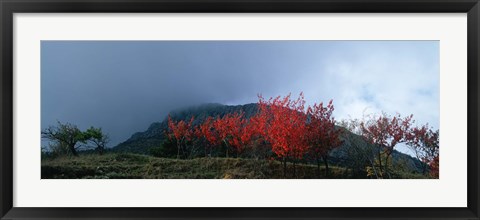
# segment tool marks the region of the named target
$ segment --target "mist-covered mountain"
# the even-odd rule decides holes
[[[193,115],[195,119],[193,123],[195,125],[202,123],[206,118],[211,117],[223,116],[223,115],[236,112],[244,112],[245,117],[249,118],[258,111],[257,104],[251,104],[231,106],[212,103],[213,104],[205,104],[191,107],[170,112],[169,114],[173,121],[186,120],[184,121],[190,120]],[[129,139],[113,148],[115,151],[139,153],[148,153],[150,148],[160,146],[166,138],[165,133],[168,129],[168,117],[164,117],[166,118],[161,122],[152,123],[146,131],[133,134]]]
[[[368,143],[361,137],[352,133],[344,128],[338,127],[345,130],[342,138],[344,141],[343,145],[333,150],[330,154],[329,162],[334,165],[349,167],[365,167],[372,159],[370,157],[377,148]],[[258,107],[256,103],[232,106],[219,104],[206,104],[173,111],[169,113],[174,121],[183,120],[188,121],[193,116],[195,119],[193,123],[195,125],[202,123],[208,117],[215,117],[222,116],[229,113],[242,112],[248,118],[256,114]],[[127,140],[114,147],[112,151],[125,152],[148,154],[152,148],[160,147],[166,140],[166,132],[168,129],[168,118],[166,117],[163,121],[152,123],[146,131],[135,133]],[[406,171],[413,172],[421,172],[421,163],[419,160],[401,152],[395,151],[392,154],[392,159],[394,163],[401,164]]]

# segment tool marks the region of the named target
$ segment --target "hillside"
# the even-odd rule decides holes
[[[41,174],[43,179],[283,179],[283,168],[281,163],[277,161],[231,158],[200,158],[188,160],[182,160],[163,158],[158,158],[144,155],[117,153],[110,153],[103,155],[98,155],[94,154],[77,157],[64,157],[42,160]],[[319,174],[314,165],[308,165],[296,164],[296,178],[305,179],[320,179],[325,178],[323,167]],[[332,165],[329,178],[341,179],[346,178],[354,178],[347,169],[338,167]],[[403,174],[406,176],[399,176],[399,178],[426,178],[420,175]],[[293,166],[290,162],[287,168],[289,172],[287,178],[294,178],[292,175]]]
[[[342,138],[344,141],[343,145],[338,148],[333,150],[330,154],[329,163],[333,165],[355,169],[355,167],[365,167],[369,161],[369,156],[375,151],[380,149],[367,143],[362,138],[341,127],[337,127],[345,131]],[[165,133],[168,128],[167,118],[161,122],[157,122],[150,125],[146,131],[133,134],[129,139],[113,148],[113,152],[134,153],[145,154],[147,155],[152,153],[152,149],[157,149],[163,146],[168,142],[165,137]],[[220,116],[230,113],[242,111],[245,115],[248,118],[254,115],[258,109],[256,104],[251,104],[232,106],[217,104],[206,104],[198,106],[192,107],[171,112],[170,115],[173,120],[187,120],[195,116],[194,125],[202,123],[209,116],[213,117]],[[410,156],[394,150],[392,155],[393,163],[400,167],[403,171],[413,173],[420,172],[421,162]],[[364,170],[352,170],[355,172],[364,172]],[[369,155],[365,155],[367,152]],[[162,157],[166,157],[164,154]]]
[[[188,160],[180,160],[164,158],[158,158],[144,155],[116,153],[111,153],[104,155],[84,155],[75,158],[67,157],[42,161],[42,179],[48,179],[52,178],[61,179],[122,179],[126,178],[131,179],[247,179],[283,179],[283,168],[280,162],[273,161],[233,158],[200,158]],[[315,178],[325,178],[323,171],[317,175],[315,166],[309,165],[296,165],[297,177],[306,179]],[[344,168],[332,167],[331,174],[331,178],[350,178]],[[288,171],[293,169],[292,164],[288,164]]]
[[[257,104],[251,104],[232,106],[217,104],[203,104],[205,105],[196,106],[170,112],[169,114],[173,120],[177,121],[180,120],[187,120],[194,116],[195,118],[194,125],[201,123],[208,117],[222,116],[226,114],[242,111],[248,119],[257,112]],[[166,117],[162,122],[158,122],[152,123],[146,131],[134,133],[131,137],[113,148],[114,151],[121,152],[126,152],[148,154],[150,148],[160,146],[165,140],[165,132],[168,128],[168,122]]]

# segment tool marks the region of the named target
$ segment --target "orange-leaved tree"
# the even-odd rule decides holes
[[[422,165],[422,172],[425,176],[428,166],[430,170],[433,177],[438,177],[439,138],[439,130],[433,131],[427,124],[422,126],[412,128],[408,135],[408,140],[407,144],[414,152],[417,158],[418,159],[423,162]]]
[[[205,157],[213,155],[212,154],[212,148],[215,146],[219,145],[219,138],[217,133],[213,125],[213,119],[212,117],[208,117],[202,124],[198,125],[195,129],[195,136],[200,140],[203,142],[204,148]]]
[[[194,117],[192,116],[189,122],[184,122],[186,121],[181,120],[177,122],[173,121],[169,114],[168,119],[168,126],[170,130],[169,135],[170,139],[172,137],[176,139],[177,149],[177,159],[181,158],[180,157],[180,151],[185,157],[185,153],[184,146],[186,142],[191,140],[194,132],[192,125],[194,120]]]
[[[294,168],[294,177],[296,174],[295,166],[297,159],[302,159],[308,148],[306,137],[306,125],[307,117],[305,113],[305,102],[303,94],[301,92],[299,96],[296,100],[292,100],[290,94],[284,97],[279,96],[265,101],[260,95],[259,98],[259,105],[263,114],[268,116],[265,132],[265,137],[272,147],[272,152],[276,154],[283,162],[284,177],[286,177],[287,162],[288,158],[293,160]]]
[[[218,136],[218,140],[224,144],[226,148],[226,157],[229,157],[229,151],[232,147],[237,154],[243,146],[242,145],[240,140],[242,129],[244,125],[245,121],[243,117],[244,113],[230,113],[218,118],[213,121],[213,127],[216,132]]]
[[[390,175],[388,171],[389,161],[390,157],[398,143],[408,142],[408,133],[413,122],[413,115],[407,116],[402,118],[400,114],[396,114],[396,115],[392,117],[384,113],[378,117],[374,117],[367,121],[361,123],[362,134],[366,140],[382,149],[378,151],[378,164],[381,175],[384,178]],[[386,158],[383,164],[382,158]]]
[[[332,114],[334,110],[333,100],[331,100],[325,108],[322,103],[313,105],[308,107],[307,112],[308,117],[307,130],[307,137],[308,143],[310,147],[308,154],[311,158],[315,160],[317,164],[317,173],[320,174],[320,159],[322,159],[324,163],[325,167],[325,174],[327,177],[329,173],[328,160],[328,156],[330,151],[340,146],[343,142],[340,138],[342,131],[341,129],[337,129],[335,125],[335,120]]]

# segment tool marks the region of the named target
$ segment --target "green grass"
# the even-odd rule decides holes
[[[135,154],[113,153],[102,155],[81,155],[78,157],[60,157],[53,159],[42,159],[42,179],[141,179],[283,179],[283,165],[277,161],[272,161],[236,158],[199,158],[187,160],[167,159]],[[304,179],[319,178],[325,178],[323,167],[319,175],[317,172],[317,167],[312,165],[296,164],[296,177],[293,176],[293,164],[287,163],[287,178],[300,178]],[[350,178],[346,169],[339,167],[331,166],[329,178]]]
[[[54,158],[42,158],[41,175],[43,179],[284,179],[283,172],[283,165],[278,161],[259,160],[236,158],[199,158],[187,160],[181,160],[155,157],[137,154],[127,153],[108,153],[104,155],[90,154],[82,154],[78,157],[66,156]],[[326,179],[324,167],[322,166],[319,174],[315,165],[300,164],[296,164],[296,175],[293,177],[293,163],[287,163],[287,178],[312,179]],[[333,179],[342,179],[359,178],[358,176],[354,177],[346,168],[334,166],[330,166],[330,173],[328,178]],[[427,177],[420,174],[396,171],[391,178],[408,179],[421,179]]]

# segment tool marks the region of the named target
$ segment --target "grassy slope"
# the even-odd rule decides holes
[[[272,161],[232,158],[200,158],[189,160],[181,160],[162,158],[133,154],[110,153],[102,156],[98,155],[82,155],[79,157],[61,157],[54,159],[42,159],[42,178],[46,179],[55,178],[67,178],[71,179],[84,178],[99,178],[120,179],[125,178],[144,179],[160,179],[164,178],[175,179],[206,179],[235,178],[242,179],[246,178],[251,179],[283,179],[283,165],[277,161]],[[325,178],[323,167],[319,176],[317,173],[316,166],[310,165],[296,165],[297,178]],[[331,167],[331,174],[330,178],[349,178],[345,169],[338,167]],[[293,178],[293,164],[288,164],[288,174],[287,178]]]

